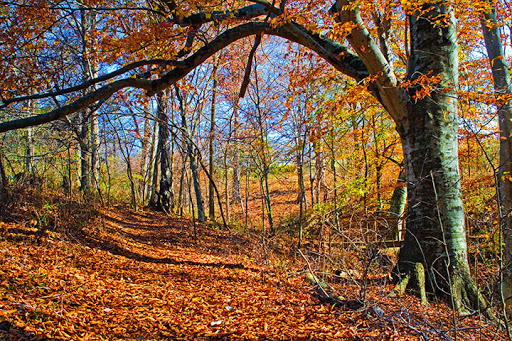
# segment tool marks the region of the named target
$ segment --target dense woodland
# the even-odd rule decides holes
[[[507,314],[512,302],[512,92],[512,6],[506,1],[304,1],[106,0],[18,1],[0,1],[0,289],[0,339],[341,339],[511,339]]]

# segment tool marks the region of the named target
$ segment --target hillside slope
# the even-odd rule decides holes
[[[320,339],[377,340],[452,339],[455,335],[464,340],[501,339],[495,328],[476,317],[453,316],[444,304],[434,304],[424,308],[413,297],[397,298],[386,297],[391,287],[371,283],[364,303],[339,307],[323,304],[313,296],[315,290],[305,279],[305,262],[285,249],[286,239],[280,235],[267,242],[257,234],[221,231],[207,225],[194,225],[191,221],[146,211],[138,212],[120,206],[109,209],[101,209],[90,219],[73,228],[62,229],[41,233],[28,222],[0,222],[0,340],[25,340],[36,339],[59,340],[108,340],[125,339],[148,340],[177,339],[219,340],[224,339],[282,339],[311,340]],[[356,302],[361,285],[354,281],[333,285],[347,302]]]

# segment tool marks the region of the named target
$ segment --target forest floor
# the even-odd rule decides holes
[[[189,339],[205,340],[242,339],[267,340],[282,339],[305,340],[340,339],[355,340],[498,340],[506,338],[494,325],[478,315],[466,316],[455,315],[444,303],[432,303],[423,307],[415,297],[390,297],[391,286],[379,280],[368,282],[366,287],[357,279],[332,284],[331,290],[337,293],[342,305],[336,306],[320,302],[315,296],[317,290],[305,279],[308,268],[304,259],[292,250],[290,238],[279,234],[267,239],[257,232],[218,229],[211,225],[195,224],[190,220],[165,215],[149,211],[134,211],[123,205],[109,208],[74,207],[73,211],[81,208],[82,218],[76,221],[47,221],[47,217],[38,215],[36,221],[29,218],[31,210],[0,223],[0,340],[112,340],[121,339],[142,340]],[[43,221],[51,225],[47,232],[42,233],[35,227]]]

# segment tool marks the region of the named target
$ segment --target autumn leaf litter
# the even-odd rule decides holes
[[[135,212],[122,206],[111,209],[101,209],[97,217],[80,228],[64,231],[51,231],[41,237],[35,228],[17,223],[0,223],[0,339],[14,340],[51,339],[61,340],[176,339],[220,340],[225,339],[285,339],[304,340],[327,339],[364,339],[399,340],[452,339],[456,330],[459,338],[466,340],[501,339],[494,326],[477,316],[455,316],[457,330],[453,327],[453,315],[442,302],[422,307],[415,297],[388,297],[391,287],[375,284],[368,288],[365,305],[356,309],[323,304],[313,296],[315,288],[306,281],[303,261],[288,251],[277,248],[262,250],[261,235],[218,230],[208,225],[197,224],[195,230],[191,221],[148,211]],[[331,285],[344,299],[358,298],[360,288],[359,283],[340,283]]]

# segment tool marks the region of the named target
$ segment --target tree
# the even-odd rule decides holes
[[[169,137],[170,133],[169,127],[168,106],[170,94],[170,90],[165,90],[157,94],[157,112],[158,134],[157,151],[158,157],[155,158],[155,175],[157,167],[160,167],[159,191],[155,194],[150,202],[151,205],[158,209],[168,213],[172,212],[174,205],[174,195],[172,189],[173,176],[170,149],[170,141]],[[155,176],[153,182],[157,179]]]
[[[63,90],[53,90],[33,96],[9,97],[4,100],[4,105],[30,99],[43,99],[77,91],[102,82],[107,82],[96,90],[40,115],[1,123],[0,132],[49,122],[63,117],[109,97],[117,91],[129,87],[143,90],[150,96],[170,87],[221,49],[242,38],[254,35],[274,35],[305,46],[315,52],[343,74],[366,84],[369,90],[395,121],[402,142],[406,172],[408,200],[407,231],[395,273],[401,289],[412,283],[424,284],[421,274],[425,274],[426,290],[437,295],[450,294],[455,309],[485,307],[469,272],[457,154],[457,100],[456,93],[458,78],[457,34],[453,8],[448,2],[404,3],[403,8],[386,4],[362,3],[349,0],[337,0],[330,10],[338,23],[328,33],[329,38],[315,32],[329,29],[321,25],[331,20],[321,3],[315,3],[307,9],[301,1],[288,8],[285,0],[277,7],[266,1],[259,0],[255,3],[235,9],[200,6],[196,0],[193,6],[166,7],[159,37],[163,32],[175,37],[166,48],[172,51],[163,58],[145,59],[140,46],[144,39],[149,39],[150,43],[159,44],[151,28],[140,35],[142,19],[129,21],[134,25],[133,30],[117,40],[109,40],[110,52],[114,47],[123,48],[125,66],[85,83]],[[388,37],[392,29],[403,25],[390,25],[391,19],[404,22],[404,18],[409,18],[410,45],[392,55]],[[207,38],[213,22],[225,23],[228,28],[210,40],[195,39],[200,28]],[[119,18],[126,14],[120,9],[120,14],[108,29],[127,32],[119,23],[127,23]],[[374,14],[375,21],[368,26],[366,13]],[[151,66],[149,75],[136,69]],[[13,34],[10,26],[3,35]],[[351,48],[341,45],[346,39]],[[371,34],[377,35],[380,47]],[[398,81],[405,73],[405,81]],[[155,10],[142,7],[141,11]],[[239,25],[236,19],[244,20]]]
[[[500,36],[498,23],[495,8],[491,8],[483,14],[482,23],[481,22],[488,57],[490,64],[497,99],[499,127],[500,133],[500,159],[497,176],[498,178],[499,198],[501,224],[500,228],[503,229],[504,240],[506,247],[504,254],[504,268],[501,286],[504,301],[512,299],[512,182],[512,86],[510,78],[510,73],[505,56],[503,47]]]
[[[218,82],[217,74],[218,64],[217,60],[214,59],[213,65],[212,76],[213,80],[212,91],[212,99],[210,120],[209,151],[209,171],[210,176],[213,176],[214,170],[214,151],[215,129],[215,118],[216,102]],[[214,185],[213,178],[209,178],[208,196],[209,220],[215,220],[215,210]]]

